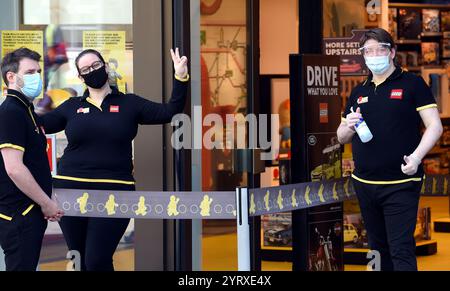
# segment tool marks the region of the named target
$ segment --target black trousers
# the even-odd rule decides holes
[[[44,218],[40,208],[36,206],[24,217],[19,211],[11,221],[0,219],[0,244],[4,252],[5,256],[6,271],[36,271],[39,261],[43,238],[47,227],[47,222]]]
[[[416,246],[414,236],[417,220],[418,207],[420,196],[421,182],[411,182],[395,185],[372,185],[353,180],[356,193],[359,201],[364,222],[368,235],[370,248],[379,252],[381,256],[381,271],[418,271],[415,252]]]
[[[114,271],[113,256],[131,220],[129,219],[70,217],[62,217],[60,224],[61,228],[68,247],[70,251],[79,251],[81,258],[81,271]],[[90,183],[67,181],[54,179],[54,187],[62,189],[99,190],[124,191],[135,191],[135,185],[127,185],[103,183]]]

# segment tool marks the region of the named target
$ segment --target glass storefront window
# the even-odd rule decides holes
[[[202,1],[201,30],[201,64],[202,86],[202,103],[204,115],[213,113],[222,116],[224,121],[227,114],[246,113],[247,96],[246,39],[246,0],[231,0],[229,1]],[[242,184],[244,175],[232,173],[232,151],[228,149],[211,151],[203,150],[203,190],[222,190],[231,189]],[[225,133],[217,133],[217,137],[222,138]]]
[[[381,22],[381,15],[377,14],[368,14],[367,5],[369,4],[369,0],[323,0],[323,27],[324,37],[350,37],[352,34],[352,30],[370,28],[379,26]]]
[[[200,30],[201,52],[201,73],[202,83],[201,88],[203,115],[216,114],[221,116],[222,120],[226,120],[226,115],[233,115],[241,113],[245,115],[247,111],[247,70],[246,65],[247,55],[247,33],[246,0],[201,0]],[[233,191],[237,187],[246,185],[246,174],[233,172],[233,151],[229,149],[203,150],[202,152],[202,169],[203,191],[210,191],[215,190],[222,191],[229,190]],[[203,230],[204,236],[220,233],[232,233],[236,231],[235,221],[225,222],[205,221]],[[228,258],[218,258],[218,253],[207,253],[212,250],[204,247],[203,252],[203,270],[217,270],[217,261],[224,261]],[[217,132],[215,137],[221,139],[226,135],[226,123],[224,132]],[[219,245],[232,245],[236,242],[227,242],[221,241]],[[229,239],[228,236],[223,238],[213,238],[218,240]],[[233,256],[237,257],[236,251],[233,247]],[[230,270],[238,266],[229,266]],[[223,251],[224,256],[230,254]],[[204,128],[204,133],[210,129]]]
[[[110,84],[116,86],[124,93],[133,91],[133,0],[101,0],[97,1],[85,0],[22,0],[22,8],[20,30],[25,31],[43,31],[44,37],[44,98],[36,103],[37,112],[43,113],[53,110],[69,98],[82,95],[86,89],[79,79],[75,65],[75,59],[82,50],[90,48],[99,50],[112,70],[110,74]],[[66,270],[66,262],[67,247],[58,224],[50,223],[45,236],[41,259],[41,270]],[[132,221],[117,250],[128,250],[133,248],[134,223]],[[66,136],[62,133],[57,135],[56,142],[57,158],[61,157],[67,144]],[[120,262],[119,270],[134,270],[133,254],[128,254],[125,260]],[[116,256],[122,256],[120,251]]]
[[[23,0],[23,14],[24,24],[31,25],[53,24],[70,25],[116,25],[120,24],[125,25],[132,25],[132,0],[99,0],[95,1],[85,0],[66,0],[62,1],[58,0]]]
[[[122,88],[129,92],[133,91],[133,80],[132,75],[133,69],[132,36],[132,0],[96,1],[73,1],[51,0],[23,0],[23,22],[20,26],[20,30],[39,30],[44,31],[45,71],[45,82],[47,91],[51,96],[54,90],[67,88],[76,91],[78,95],[83,94],[84,88],[78,78],[74,62],[77,55],[85,48],[94,48],[102,51],[105,57],[110,56],[106,61],[115,68],[117,72],[122,78],[121,82]],[[101,32],[115,32],[120,33],[111,41],[111,34],[101,35]],[[85,32],[96,32],[92,41],[92,34],[87,36]]]

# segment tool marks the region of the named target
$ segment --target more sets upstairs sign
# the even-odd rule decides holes
[[[341,60],[340,69],[341,76],[365,76],[369,74],[369,71],[365,64],[364,58],[359,50],[360,46],[360,41],[367,30],[352,30],[352,37],[325,38],[323,45],[323,54],[331,56],[339,56]]]

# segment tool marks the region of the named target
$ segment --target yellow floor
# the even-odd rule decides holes
[[[117,271],[134,271],[134,250],[126,250],[120,251],[115,253],[114,260],[114,266]],[[40,271],[66,271],[67,261],[59,261],[57,262],[49,263],[40,265]]]
[[[233,271],[237,270],[237,239],[236,234],[220,235],[210,236],[203,238],[203,270],[208,271]],[[429,271],[450,271],[450,234],[433,233],[433,239],[438,241],[438,251],[437,255],[426,257],[419,257],[418,260],[419,269]],[[449,216],[448,206],[449,202],[447,197],[425,198],[421,198],[421,207],[431,207],[432,211],[432,221],[441,218],[445,218]],[[134,250],[118,251],[114,257],[115,267],[117,271],[134,271]],[[287,262],[273,263],[275,262],[263,262],[262,267],[264,271],[288,271],[292,269],[292,264]],[[44,264],[39,268],[44,271],[48,271],[65,270],[67,262],[54,262],[56,263]],[[346,270],[350,271],[365,270],[365,266],[346,266]]]
[[[236,239],[236,235],[223,235],[221,236],[209,237],[203,239],[203,250],[204,256],[203,265],[203,269],[209,271],[218,271],[237,270],[237,260]],[[437,255],[425,257],[419,257],[418,262],[419,270],[424,271],[450,271],[450,234],[433,232],[432,239],[438,240],[438,251]],[[432,217],[432,222],[436,219],[445,218],[449,216],[449,197],[422,197],[420,207],[431,207]],[[263,262],[262,267],[263,271],[285,271],[292,270],[292,264],[287,262]],[[362,271],[366,269],[365,266],[358,266],[346,265],[344,270],[351,271]]]

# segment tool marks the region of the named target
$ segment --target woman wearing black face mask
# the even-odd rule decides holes
[[[80,78],[88,88],[82,97],[71,98],[52,112],[43,116],[42,119],[46,132],[50,134],[65,130],[68,141],[68,145],[58,165],[58,176],[54,177],[54,187],[64,189],[135,191],[132,158],[132,141],[136,136],[139,125],[169,123],[173,117],[184,109],[189,78],[186,57],[180,57],[178,49],[171,52],[175,70],[174,90],[169,104],[158,104],[132,94],[123,94],[115,87],[110,87],[108,81],[108,67],[100,53],[94,50],[85,50],[75,59]],[[69,249],[81,253],[81,270],[94,271],[113,271],[113,255],[129,223],[129,219],[110,219],[65,217],[60,224]]]

